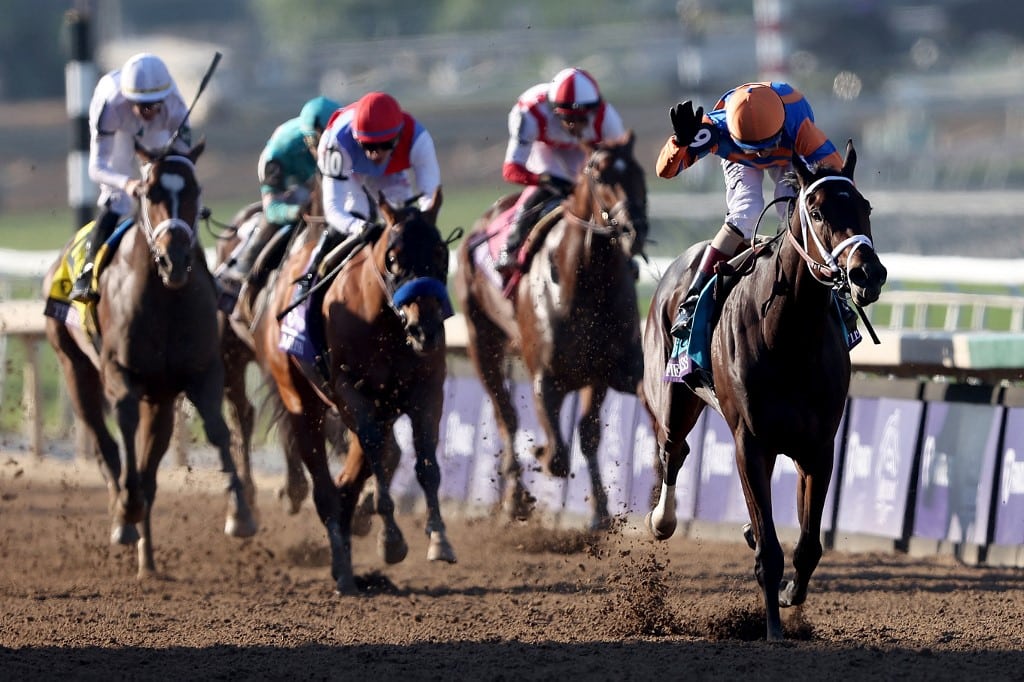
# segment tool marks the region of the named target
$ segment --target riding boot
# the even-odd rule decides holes
[[[527,229],[525,225],[526,220],[521,219],[517,219],[514,224],[506,242],[502,247],[497,261],[495,267],[503,277],[508,278],[517,267],[518,263],[517,255]]]
[[[344,236],[333,228],[325,227],[310,257],[310,263],[303,275],[295,280],[296,288],[291,302],[293,305],[307,296],[317,277],[321,259],[336,246],[341,242]]]
[[[109,210],[105,210],[95,223],[86,246],[86,259],[82,270],[71,289],[69,296],[71,300],[86,303],[94,302],[99,299],[98,293],[93,287],[95,262],[100,248],[112,234],[119,218],[119,214]]]
[[[690,329],[694,312],[701,293],[714,273],[714,268],[717,263],[729,257],[710,244],[705,247],[701,260],[699,268],[693,279],[687,292],[678,308],[676,317],[670,330],[671,336],[684,340],[689,338]]]
[[[231,288],[237,291],[248,276],[256,260],[275,232],[265,220],[261,220],[237,254],[229,260],[226,268],[217,277],[226,288]]]

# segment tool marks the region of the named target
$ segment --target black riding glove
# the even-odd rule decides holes
[[[539,178],[538,185],[546,188],[553,193],[563,197],[567,197],[572,194],[575,186],[574,182],[546,173],[542,173]]]
[[[681,147],[689,146],[693,142],[703,118],[703,107],[698,107],[695,113],[691,100],[674,105],[670,110],[670,117],[674,132],[674,139],[677,145]]]

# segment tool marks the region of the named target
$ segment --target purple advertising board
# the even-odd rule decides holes
[[[637,397],[609,390],[600,410],[601,438],[597,453],[597,461],[602,483],[607,497],[609,513],[614,516],[627,513],[633,453],[633,431],[636,410],[640,407]],[[565,508],[570,513],[589,516],[593,512],[591,482],[588,466],[582,452],[578,427],[572,441],[569,477],[567,485]]]
[[[476,433],[479,427],[481,407],[479,382],[465,377],[447,377],[444,393],[444,413],[441,419],[438,454],[438,463],[441,473],[440,496],[442,500],[450,500],[463,503],[467,500],[470,481],[473,471],[476,452]]]
[[[923,403],[916,400],[885,398],[854,398],[850,404],[847,444],[839,493],[836,531],[894,538],[903,538],[907,502]]]
[[[1001,463],[998,480],[994,527],[993,544],[1011,546],[1024,544],[1024,407],[1007,408],[1006,423],[1003,445],[1000,457]]]
[[[913,531],[914,536],[958,543],[985,544],[989,519],[993,476],[1003,409],[994,405],[940,402],[926,403]]]
[[[707,419],[699,452],[699,485],[697,493],[695,516],[702,521],[731,523],[746,523],[749,518],[736,466],[734,440],[730,429],[720,414],[714,410],[706,409]]]

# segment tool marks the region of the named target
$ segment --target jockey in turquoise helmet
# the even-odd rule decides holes
[[[225,295],[221,298],[225,308],[230,307],[257,258],[272,236],[283,227],[293,228],[299,220],[317,181],[316,151],[319,138],[331,117],[341,105],[325,96],[316,96],[304,104],[297,117],[287,120],[275,129],[265,146],[258,163],[258,173],[262,203],[262,217],[229,259],[217,276]]]

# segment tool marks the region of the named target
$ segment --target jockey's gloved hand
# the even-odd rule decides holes
[[[538,185],[547,188],[554,193],[564,197],[571,195],[575,186],[574,182],[548,173],[543,173],[539,176]]]
[[[703,107],[699,107],[694,111],[692,102],[688,100],[674,106],[669,110],[674,133],[674,139],[677,145],[681,147],[689,146],[693,142],[703,118],[704,111]]]

